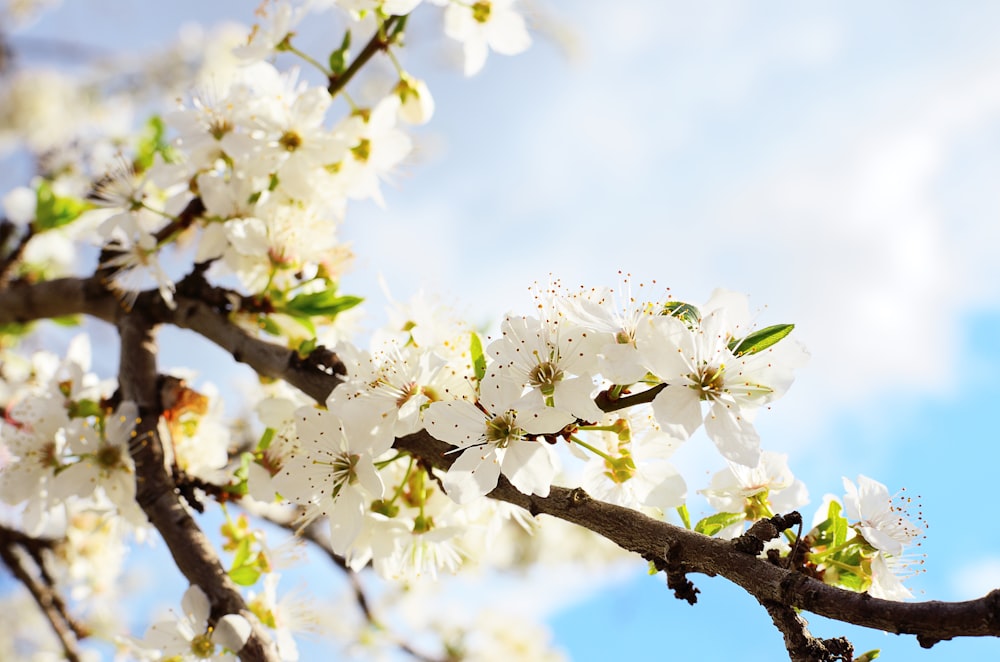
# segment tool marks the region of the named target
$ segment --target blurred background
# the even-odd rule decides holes
[[[368,203],[351,205],[341,233],[359,257],[341,290],[367,297],[368,328],[380,324],[388,294],[403,302],[422,290],[455,307],[477,324],[494,325],[506,311],[529,308],[528,285],[557,278],[568,286],[618,286],[619,271],[697,305],[719,286],[748,293],[760,326],[791,321],[813,357],[788,394],[757,418],[765,449],[788,453],[790,467],[810,490],[807,522],[826,493],[843,494],[841,478],[864,474],[920,498],[928,525],[923,573],[907,581],[918,599],[967,600],[1000,586],[1000,531],[993,520],[1000,446],[996,423],[1000,358],[1000,222],[1000,5],[990,2],[770,3],[534,0],[523,9],[535,31],[533,48],[516,58],[491,54],[482,73],[464,79],[455,49],[441,33],[439,8],[420,7],[410,27],[402,64],[429,84],[438,108],[431,123],[415,132],[416,151],[384,191],[386,209]],[[549,622],[557,645],[576,660],[782,659],[782,640],[757,602],[723,580],[692,576],[702,595],[694,607],[680,602],[639,561],[605,578],[573,569],[551,586],[535,584],[504,597]],[[133,3],[116,0],[76,0],[55,6],[28,25],[3,27],[18,67],[43,66],[70,73],[84,63],[125,62],[195,35],[195,21],[210,30],[226,21],[250,24],[255,3],[246,1]],[[1000,655],[1000,641],[955,641],[920,652],[915,640],[808,618],[816,636],[848,636],[859,652],[880,647],[886,660],[988,659]],[[702,433],[682,446],[675,460],[688,482],[694,518],[708,510],[696,493],[723,464]],[[342,28],[332,19],[304,28],[299,48],[323,56],[339,43]],[[222,386],[240,375],[206,344],[203,374]],[[5,191],[31,175],[15,149],[5,155],[0,180]],[[191,348],[163,336],[164,364],[189,364]]]

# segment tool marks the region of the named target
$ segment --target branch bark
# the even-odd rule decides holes
[[[87,635],[85,629],[77,623],[70,614],[64,601],[56,589],[45,567],[41,549],[52,545],[52,541],[31,538],[15,530],[0,526],[0,558],[12,573],[27,589],[52,628],[62,647],[65,658],[70,662],[80,662],[81,658],[78,641]],[[30,557],[37,566],[39,578],[25,565],[26,557]]]
[[[272,639],[257,618],[247,607],[236,586],[225,572],[211,544],[183,505],[165,468],[163,450],[157,429],[157,423],[162,412],[157,384],[156,351],[153,326],[139,315],[123,314],[118,322],[121,339],[120,385],[123,398],[138,403],[140,417],[130,449],[136,466],[137,501],[168,546],[178,568],[191,584],[196,584],[206,593],[212,606],[212,618],[217,619],[227,614],[240,614],[252,625],[250,638],[239,652],[240,659],[246,662],[278,662],[279,658]]]

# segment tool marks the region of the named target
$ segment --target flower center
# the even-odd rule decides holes
[[[702,400],[710,400],[714,397],[726,391],[724,377],[725,365],[714,366],[705,364],[698,374],[689,374],[688,377],[691,381],[690,387],[699,392]]]
[[[489,21],[492,10],[491,3],[487,1],[480,1],[482,2],[477,2],[472,5],[472,13],[474,20],[480,23],[485,23]]]
[[[300,135],[292,130],[284,133],[278,141],[280,145],[288,151],[294,151],[302,145],[302,139]]]
[[[554,363],[550,361],[546,361],[538,364],[532,368],[528,375],[530,385],[539,389],[546,398],[554,394],[555,386],[563,377],[565,373]]]
[[[503,448],[507,446],[511,441],[521,439],[524,435],[524,431],[515,424],[516,412],[509,410],[503,414],[497,416],[487,423],[485,437],[488,443],[495,443],[498,447]]]
[[[194,656],[200,659],[208,659],[214,656],[215,650],[215,646],[208,633],[195,636],[191,641],[191,651]]]

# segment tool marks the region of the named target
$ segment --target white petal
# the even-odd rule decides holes
[[[467,401],[433,402],[425,412],[424,417],[427,432],[437,439],[463,448],[483,440],[486,427],[486,416],[471,403]]]
[[[721,403],[714,403],[705,422],[706,431],[722,455],[727,459],[747,467],[755,467],[760,460],[760,439],[751,422],[742,416],[739,408]]]
[[[652,403],[652,408],[656,418],[663,431],[678,439],[685,440],[698,429],[702,422],[701,402],[696,392],[682,385],[666,386],[654,399]]]
[[[465,504],[485,495],[496,487],[500,472],[500,467],[493,446],[469,448],[458,457],[443,479],[443,483],[449,495],[456,503]]]
[[[548,495],[552,481],[556,472],[551,453],[551,448],[543,442],[512,441],[509,446],[505,448],[501,466],[502,473],[506,476],[513,486],[525,494],[536,494],[543,497]]]
[[[251,635],[251,625],[243,616],[236,614],[228,614],[219,619],[211,638],[214,643],[222,646],[235,653],[239,652]]]
[[[203,590],[197,585],[191,585],[182,598],[182,608],[189,621],[196,629],[203,628],[207,624],[207,620],[210,613],[210,604],[207,596]]]

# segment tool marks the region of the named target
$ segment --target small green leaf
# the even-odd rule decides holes
[[[669,301],[664,304],[661,314],[668,316],[677,317],[689,325],[693,325],[698,323],[701,317],[699,309],[692,305],[684,302],[676,301]]]
[[[71,315],[67,316],[55,317],[49,319],[49,321],[59,326],[70,327],[79,326],[81,323],[81,317],[77,315]]]
[[[239,540],[235,555],[233,561],[232,566],[234,570],[242,566],[247,565],[252,551],[251,546],[251,536],[246,536]]]
[[[241,567],[231,569],[228,574],[235,583],[242,586],[252,586],[257,582],[261,574],[260,570],[251,566],[241,566]]]
[[[318,316],[334,317],[338,314],[356,306],[362,302],[362,298],[350,295],[338,295],[334,286],[321,291],[307,294],[301,294],[296,296],[284,305],[284,311],[291,315]]]
[[[729,349],[737,356],[756,354],[774,345],[787,336],[794,328],[794,324],[778,324],[754,332],[739,340],[733,340],[729,345]]]
[[[306,358],[314,351],[318,344],[317,338],[311,338],[302,341],[296,351],[300,358]]]
[[[174,159],[173,151],[166,137],[166,126],[162,118],[154,114],[146,123],[139,141],[135,162],[138,170],[145,170],[153,165],[155,154],[160,153],[166,163],[171,163]]]
[[[346,70],[347,66],[347,62],[350,56],[349,50],[351,43],[351,33],[349,29],[345,34],[340,47],[332,52],[329,57],[329,64],[332,74],[338,76]]]
[[[691,531],[691,526],[690,515],[686,504],[682,504],[681,506],[677,507],[677,511],[685,528]]]
[[[52,189],[49,182],[43,180],[39,185],[36,194],[36,206],[34,226],[36,230],[41,231],[49,230],[64,226],[75,220],[85,211],[90,208],[89,204],[82,200],[76,198],[58,196]]]
[[[722,529],[742,521],[746,518],[743,513],[717,513],[717,514],[704,518],[695,525],[694,531],[710,536],[714,536]]]
[[[475,376],[477,381],[481,382],[485,376],[486,370],[486,362],[480,338],[475,332],[471,332],[471,336],[470,349],[472,357]]]
[[[854,662],[871,662],[876,659],[880,656],[880,649],[872,649],[857,657],[856,657]]]

